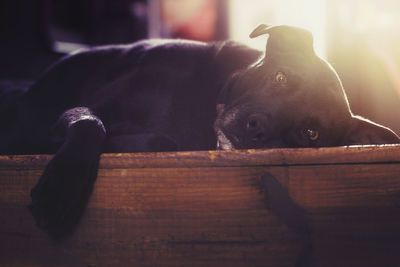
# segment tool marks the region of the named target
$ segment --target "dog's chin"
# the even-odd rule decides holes
[[[221,130],[217,130],[217,144],[216,148],[219,150],[234,150],[235,148],[233,144],[232,143]]]

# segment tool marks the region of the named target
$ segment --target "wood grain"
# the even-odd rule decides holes
[[[110,154],[102,155],[100,168],[92,197],[76,232],[65,240],[55,241],[37,228],[26,207],[30,201],[29,193],[52,155],[34,155],[0,156],[0,266],[328,266],[398,266],[400,243],[400,146],[368,146],[313,149],[288,149],[162,153]],[[306,228],[297,228],[296,224],[304,214]],[[287,219],[290,213],[300,216]],[[270,177],[271,181],[266,183],[265,177]]]
[[[101,163],[101,167],[106,169],[121,168],[167,168],[190,167],[233,166],[266,166],[289,165],[353,164],[358,162],[367,163],[400,163],[399,145],[386,145],[374,146],[370,146],[356,146],[321,148],[274,149],[257,149],[225,151],[204,151],[137,153],[111,153],[102,155]],[[0,168],[5,169],[22,168],[35,169],[43,169],[52,156],[50,155],[0,155]]]

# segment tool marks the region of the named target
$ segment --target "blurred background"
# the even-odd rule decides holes
[[[182,38],[205,41],[232,39],[245,43],[258,49],[265,49],[266,38],[249,39],[248,34],[260,23],[297,25],[308,29],[314,34],[316,52],[331,63],[342,78],[353,112],[388,126],[400,134],[400,1],[394,0],[191,0],[0,0],[0,82],[29,82],[37,79],[44,70],[56,60],[67,53],[79,48],[112,43],[127,43],[146,38]]]

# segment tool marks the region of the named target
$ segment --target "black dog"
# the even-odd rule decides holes
[[[39,225],[55,236],[61,236],[69,231],[78,219],[91,192],[96,176],[100,153],[107,152],[167,151],[254,148],[334,146],[361,144],[399,143],[399,138],[389,129],[352,115],[339,78],[331,66],[314,54],[312,35],[305,30],[286,26],[269,27],[262,25],[252,33],[251,37],[269,33],[269,38],[265,54],[232,42],[207,44],[198,42],[162,40],[143,41],[130,45],[100,47],[80,52],[65,58],[54,66],[24,94],[15,101],[15,121],[7,120],[8,127],[1,129],[0,151],[4,154],[56,153],[31,193],[32,198],[31,211]]]

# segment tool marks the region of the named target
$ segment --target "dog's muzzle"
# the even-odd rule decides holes
[[[217,136],[217,143],[216,148],[219,150],[234,150],[235,148],[231,141],[230,141],[222,131],[223,130],[218,129],[216,132]]]

